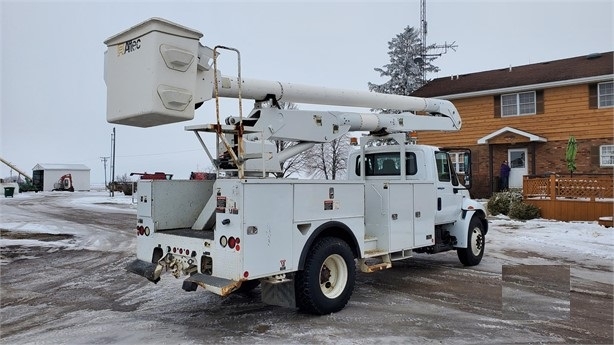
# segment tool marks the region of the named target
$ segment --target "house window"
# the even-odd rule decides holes
[[[454,168],[456,172],[461,174],[465,173],[465,153],[461,152],[450,152],[449,154],[452,162],[453,168]]]
[[[614,166],[614,145],[603,145],[601,146],[600,147],[600,166],[610,166],[610,167]]]
[[[599,108],[610,107],[614,106],[614,82],[607,82],[598,84],[598,100]]]
[[[536,114],[536,95],[535,91],[528,92],[509,94],[501,95],[501,116],[510,116],[525,115]]]

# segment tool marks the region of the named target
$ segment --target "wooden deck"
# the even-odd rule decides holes
[[[547,177],[535,177],[525,176],[523,183],[523,193],[524,201],[540,208],[542,218],[566,221],[597,221],[602,217],[612,217],[614,213],[614,178],[610,176],[592,176],[562,177],[554,175]]]

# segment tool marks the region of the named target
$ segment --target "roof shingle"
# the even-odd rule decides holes
[[[423,97],[430,97],[443,96],[490,90],[570,80],[590,77],[610,75],[614,74],[614,65],[613,61],[614,51],[606,52],[532,64],[473,73],[450,77],[445,77],[434,79],[413,93],[412,96]]]

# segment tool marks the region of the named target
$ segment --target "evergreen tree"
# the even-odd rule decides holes
[[[436,72],[440,69],[430,63],[435,57],[427,57],[422,48],[419,32],[412,27],[407,26],[404,31],[388,42],[390,62],[381,68],[374,68],[375,71],[379,73],[381,77],[390,79],[382,84],[368,83],[369,90],[376,92],[388,94],[409,95],[427,82],[423,76],[428,72]],[[385,109],[376,109],[382,112],[399,112]],[[421,63],[417,58],[422,59]],[[424,67],[424,75],[422,67]]]

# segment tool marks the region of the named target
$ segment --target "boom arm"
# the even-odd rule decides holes
[[[311,86],[299,84],[251,79],[243,79],[241,97],[257,100],[262,100],[274,96],[276,101],[285,101],[301,103],[356,107],[393,109],[403,111],[427,112],[431,114],[448,117],[451,121],[449,130],[458,130],[461,126],[461,119],[454,105],[446,100],[386,94],[364,91]],[[222,77],[219,88],[219,96],[224,97],[237,98],[239,93],[238,88],[238,79],[231,77]]]
[[[107,122],[146,127],[193,119],[195,106],[215,97],[214,80],[216,71],[212,68],[213,50],[199,44],[202,33],[159,18],[152,18],[104,41],[109,48],[105,54],[105,81],[107,85]],[[356,107],[396,109],[402,111],[419,111],[446,118],[447,124],[442,129],[441,120],[433,121],[433,128],[422,129],[460,130],[461,120],[455,107],[451,102],[444,100],[385,94],[364,91],[337,89],[271,81],[241,78],[218,75],[217,80],[218,96],[224,97],[253,99],[259,101],[273,98],[278,101]]]

